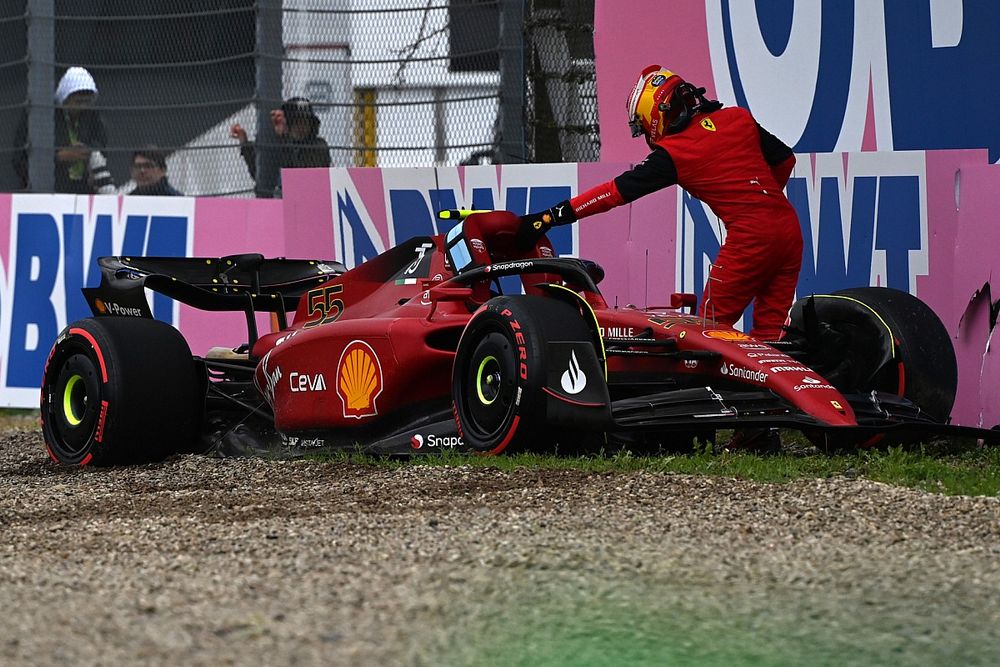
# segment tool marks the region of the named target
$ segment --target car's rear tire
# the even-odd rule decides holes
[[[806,307],[808,300],[813,297],[821,337],[819,344],[813,343],[813,357],[805,360],[843,393],[865,393],[875,390],[896,394],[909,400],[934,419],[943,422],[950,416],[957,389],[957,364],[950,335],[936,314],[924,303],[909,293],[886,287],[865,287],[840,290],[829,295],[819,295],[800,300],[793,307],[790,318],[793,329],[804,331],[808,329]]]
[[[533,296],[505,296],[491,299],[470,321],[463,332],[456,354],[452,385],[455,415],[464,443],[479,452],[496,453],[529,449],[543,449],[565,451],[593,451],[598,438],[592,433],[575,432],[571,429],[559,429],[558,433],[548,426],[546,418],[546,399],[543,389],[546,383],[546,343],[552,341],[573,341],[590,344],[594,335],[576,307],[556,298]]]
[[[203,379],[185,340],[176,329],[160,321],[125,317],[102,317],[80,320],[68,326],[57,339],[44,369],[40,405],[44,440],[50,456],[59,463],[78,465],[116,465],[157,461],[192,446],[200,427],[204,403]]]

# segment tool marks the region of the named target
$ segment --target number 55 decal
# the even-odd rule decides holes
[[[337,284],[312,290],[307,293],[307,318],[302,327],[308,328],[317,326],[335,321],[343,314],[344,304],[342,300],[334,297],[343,291],[343,285]]]

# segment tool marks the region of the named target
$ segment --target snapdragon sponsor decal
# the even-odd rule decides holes
[[[486,266],[484,270],[488,273],[492,271],[521,270],[530,268],[534,266],[534,261],[524,261],[502,262],[500,263]]]
[[[410,442],[412,449],[419,450],[425,448],[454,448],[464,446],[462,438],[456,435],[444,436],[432,434],[423,435],[418,433],[412,436]]]

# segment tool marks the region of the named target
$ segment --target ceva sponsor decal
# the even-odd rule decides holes
[[[724,363],[720,366],[720,375],[761,383],[765,383],[769,374],[757,369],[749,369]]]
[[[425,447],[430,448],[452,448],[464,446],[461,436],[440,436],[432,434],[424,435],[418,433],[413,435],[410,442],[413,449],[418,450]]]
[[[323,374],[319,373],[312,375],[300,373],[294,371],[289,374],[289,381],[291,392],[302,392],[325,391],[327,388]]]

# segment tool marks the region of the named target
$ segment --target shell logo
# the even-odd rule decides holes
[[[707,338],[728,341],[742,341],[751,340],[750,336],[741,332],[733,330],[706,330],[701,333]]]
[[[107,313],[107,307],[103,300],[99,299],[95,299],[94,305],[98,312],[105,314]]]
[[[354,340],[345,348],[338,363],[336,387],[344,408],[343,414],[345,418],[362,418],[377,415],[375,400],[381,393],[383,388],[383,377],[380,363],[372,347],[364,341]]]

